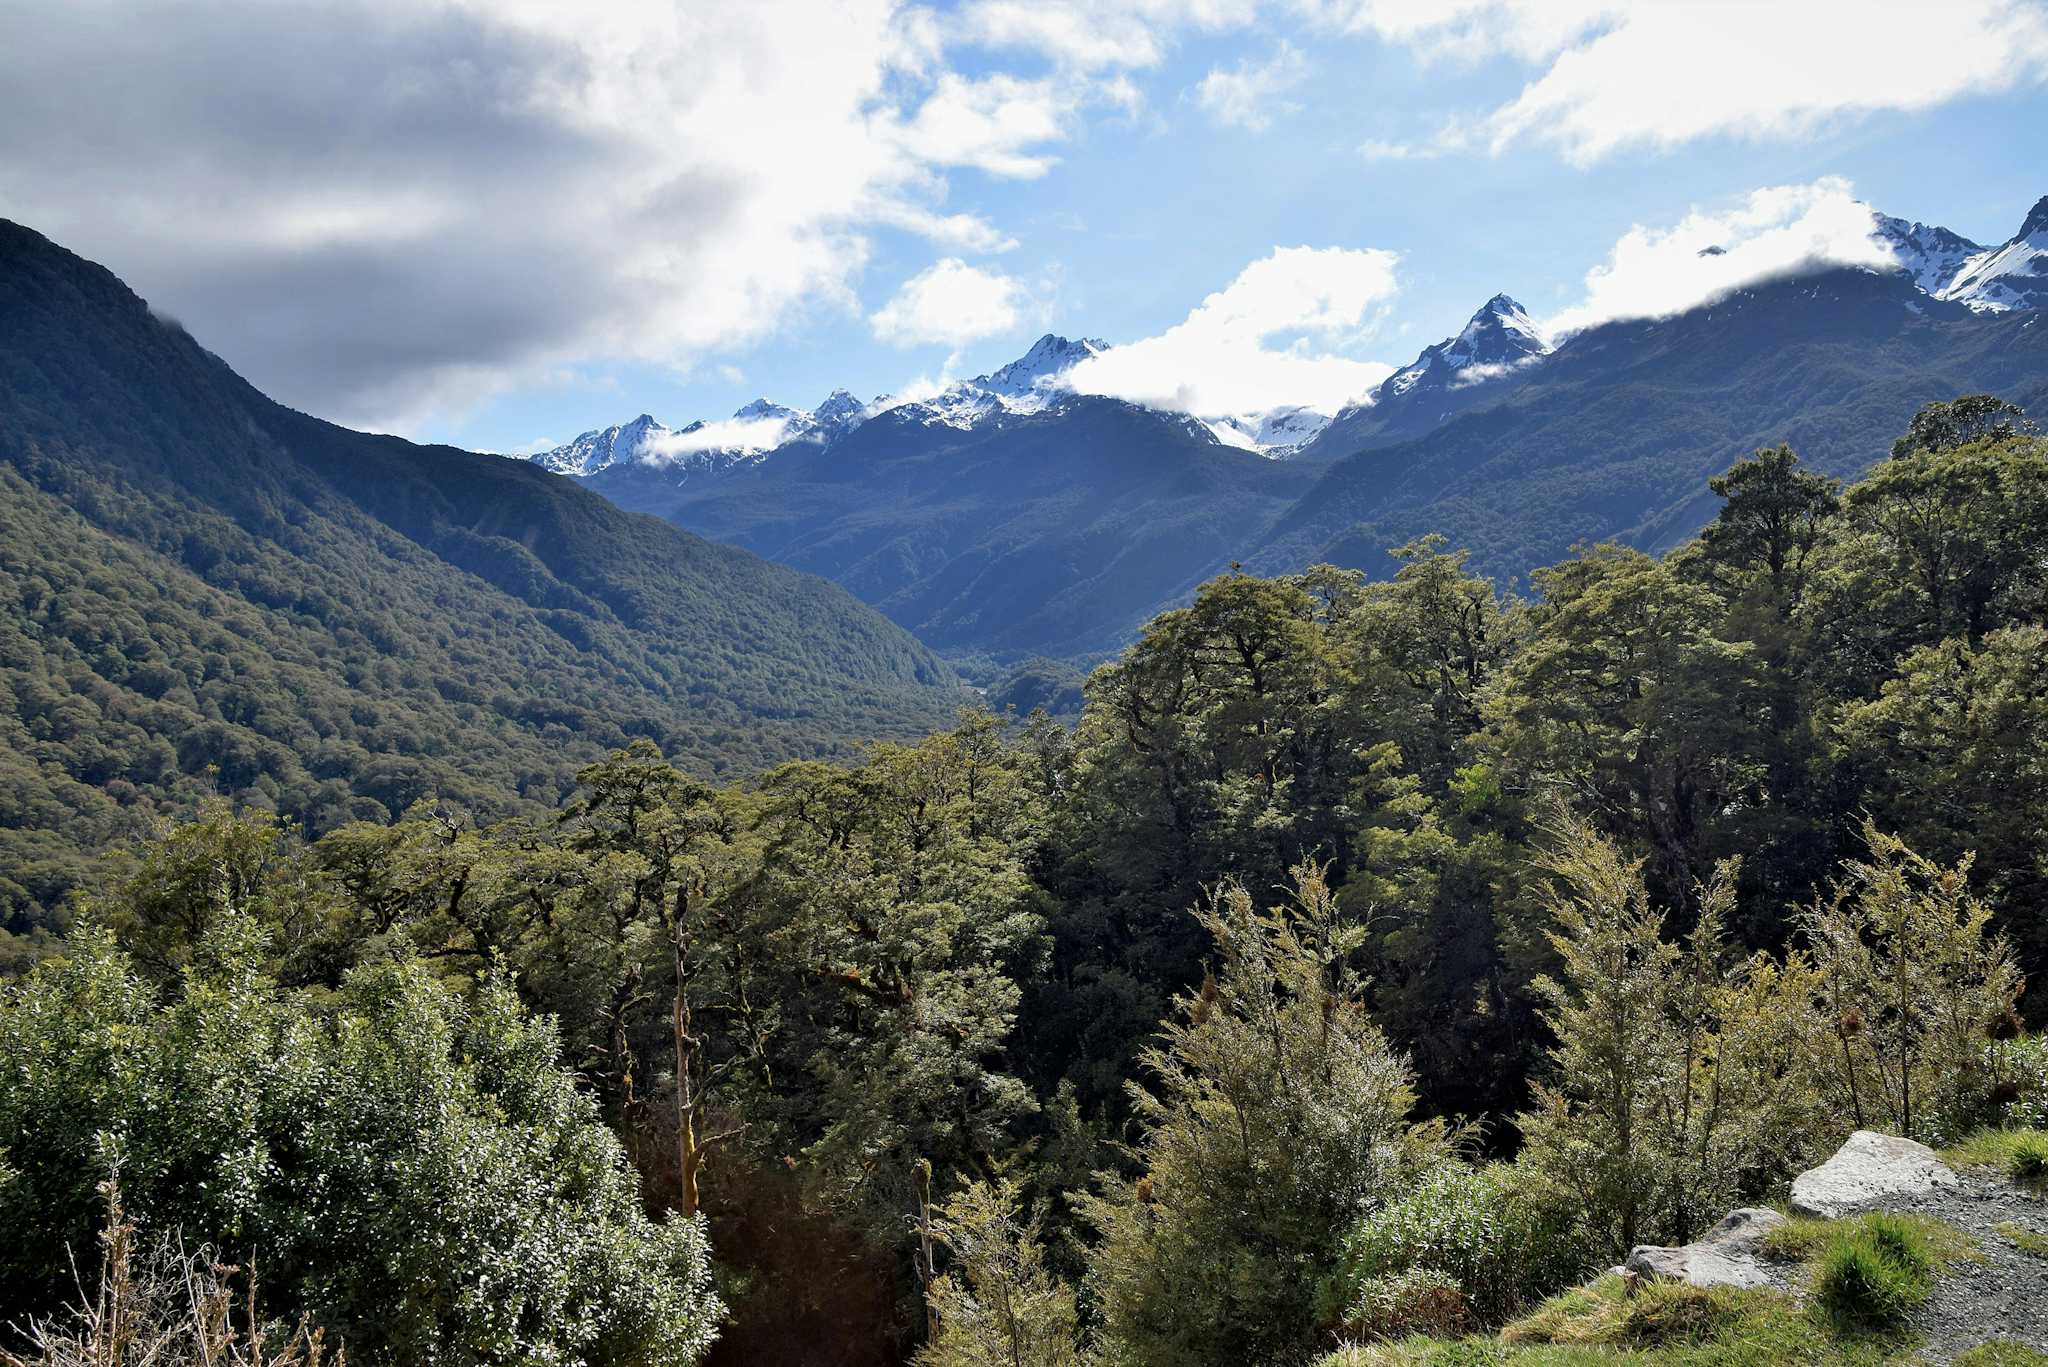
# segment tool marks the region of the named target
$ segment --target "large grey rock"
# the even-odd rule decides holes
[[[1698,1287],[1761,1287],[1772,1281],[1761,1260],[1763,1236],[1786,1221],[1773,1209],[1747,1208],[1732,1211],[1697,1241],[1681,1247],[1636,1246],[1623,1264],[1627,1270],[1644,1277],[1685,1282]]]
[[[1958,1179],[1930,1148],[1914,1141],[1870,1131],[1857,1131],[1822,1166],[1800,1174],[1793,1182],[1790,1205],[1796,1214],[1832,1219],[1886,1198],[1916,1196],[1955,1186]]]

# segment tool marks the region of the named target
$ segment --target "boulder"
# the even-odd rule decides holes
[[[1762,1264],[1761,1240],[1769,1231],[1785,1223],[1784,1217],[1771,1209],[1745,1208],[1731,1212],[1699,1239],[1683,1247],[1636,1246],[1623,1266],[1640,1276],[1687,1283],[1694,1286],[1751,1288],[1768,1285],[1772,1280]]]
[[[1793,1182],[1790,1206],[1796,1214],[1833,1219],[1882,1199],[1917,1196],[1956,1186],[1957,1177],[1929,1147],[1913,1141],[1870,1131],[1857,1131],[1822,1166],[1800,1174]]]

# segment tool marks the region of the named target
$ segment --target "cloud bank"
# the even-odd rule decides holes
[[[229,0],[174,0],[139,6],[116,0],[0,0],[0,207],[81,252],[115,266],[154,305],[185,320],[254,382],[288,402],[359,425],[404,430],[458,414],[494,392],[599,359],[687,369],[764,340],[815,311],[851,312],[875,228],[919,233],[952,258],[1015,245],[994,223],[944,207],[948,173],[967,170],[1004,180],[1044,175],[1084,107],[1123,96],[1094,78],[964,74],[947,68],[932,14],[887,0],[749,0],[747,4],[628,0],[574,6],[535,0],[341,0],[315,5]]]
[[[1159,335],[1113,348],[1074,367],[1068,378],[1078,392],[1111,396],[1206,417],[1245,416],[1293,403],[1333,413],[1346,401],[1368,391],[1393,371],[1387,364],[1350,357],[1345,349],[1361,340],[1380,309],[1397,294],[1396,255],[1383,249],[1282,247],[1245,267],[1226,287],[1210,295],[1181,322]]]
[[[1891,248],[1875,236],[1872,208],[1855,198],[1851,184],[1831,176],[1809,184],[1758,189],[1733,206],[1717,211],[1695,209],[1670,228],[1635,226],[1623,235],[1602,261],[1585,274],[1583,299],[1542,323],[1552,337],[1619,319],[1668,316],[1704,305],[1744,287],[1829,266],[1857,266],[1882,270],[1897,264]]]
[[[1965,96],[1990,94],[2048,80],[2048,10],[2036,0],[1943,0],[1943,4],[1845,5],[1836,0],[1296,0],[1296,9],[1322,29],[1370,35],[1408,47],[1426,60],[1469,61],[1500,55],[1541,69],[1514,98],[1490,110],[1451,118],[1433,144],[1440,150],[1503,151],[1523,143],[1552,148],[1576,164],[1590,164],[1625,149],[1667,149],[1707,136],[1781,140],[1803,137],[1832,121],[1886,111],[1919,111]],[[1384,156],[1392,143],[1368,143]]]

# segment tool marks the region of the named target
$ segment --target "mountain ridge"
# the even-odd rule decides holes
[[[615,506],[594,491],[528,463],[346,430],[272,403],[106,271],[19,225],[0,220],[0,595],[0,862],[0,915],[52,904],[87,871],[77,858],[217,793],[274,809],[316,832],[358,816],[389,819],[423,798],[495,815],[561,801],[580,766],[640,736],[700,774],[743,776],[783,759],[845,754],[875,736],[916,737],[948,719],[963,696],[947,665],[842,588]]]

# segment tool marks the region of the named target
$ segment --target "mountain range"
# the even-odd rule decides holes
[[[1105,344],[1045,335],[1017,362],[921,398],[858,402],[841,390],[810,412],[755,402],[725,422],[669,430],[644,417],[536,457],[622,505],[837,580],[954,660],[1006,663],[1041,655],[1085,662],[1119,648],[1137,624],[1236,562],[1278,573],[1322,560],[1383,572],[1389,548],[1434,530],[1471,549],[1479,569],[1517,577],[1591,539],[1664,547],[1697,530],[1711,511],[1705,480],[1757,446],[1788,441],[1821,470],[1847,477],[1869,466],[1921,402],[1982,390],[2037,403],[2048,380],[2048,343],[2037,311],[2048,298],[2048,197],[2003,245],[1983,246],[1946,229],[1872,213],[1872,235],[1894,258],[1888,270],[1824,265],[1751,285],[1676,316],[1619,320],[1553,338],[1508,294],[1488,299],[1465,326],[1341,410],[1201,417],[1073,392],[1066,377]]]
[[[917,737],[950,719],[963,694],[951,670],[911,636],[833,584],[618,508],[579,483],[516,461],[345,430],[274,404],[106,272],[23,227],[0,220],[0,919],[56,904],[93,869],[86,856],[216,793],[277,811],[316,833],[356,817],[392,818],[420,799],[454,803],[482,816],[553,809],[573,788],[576,769],[639,737],[703,775],[746,776],[778,760],[843,755],[876,736]]]

